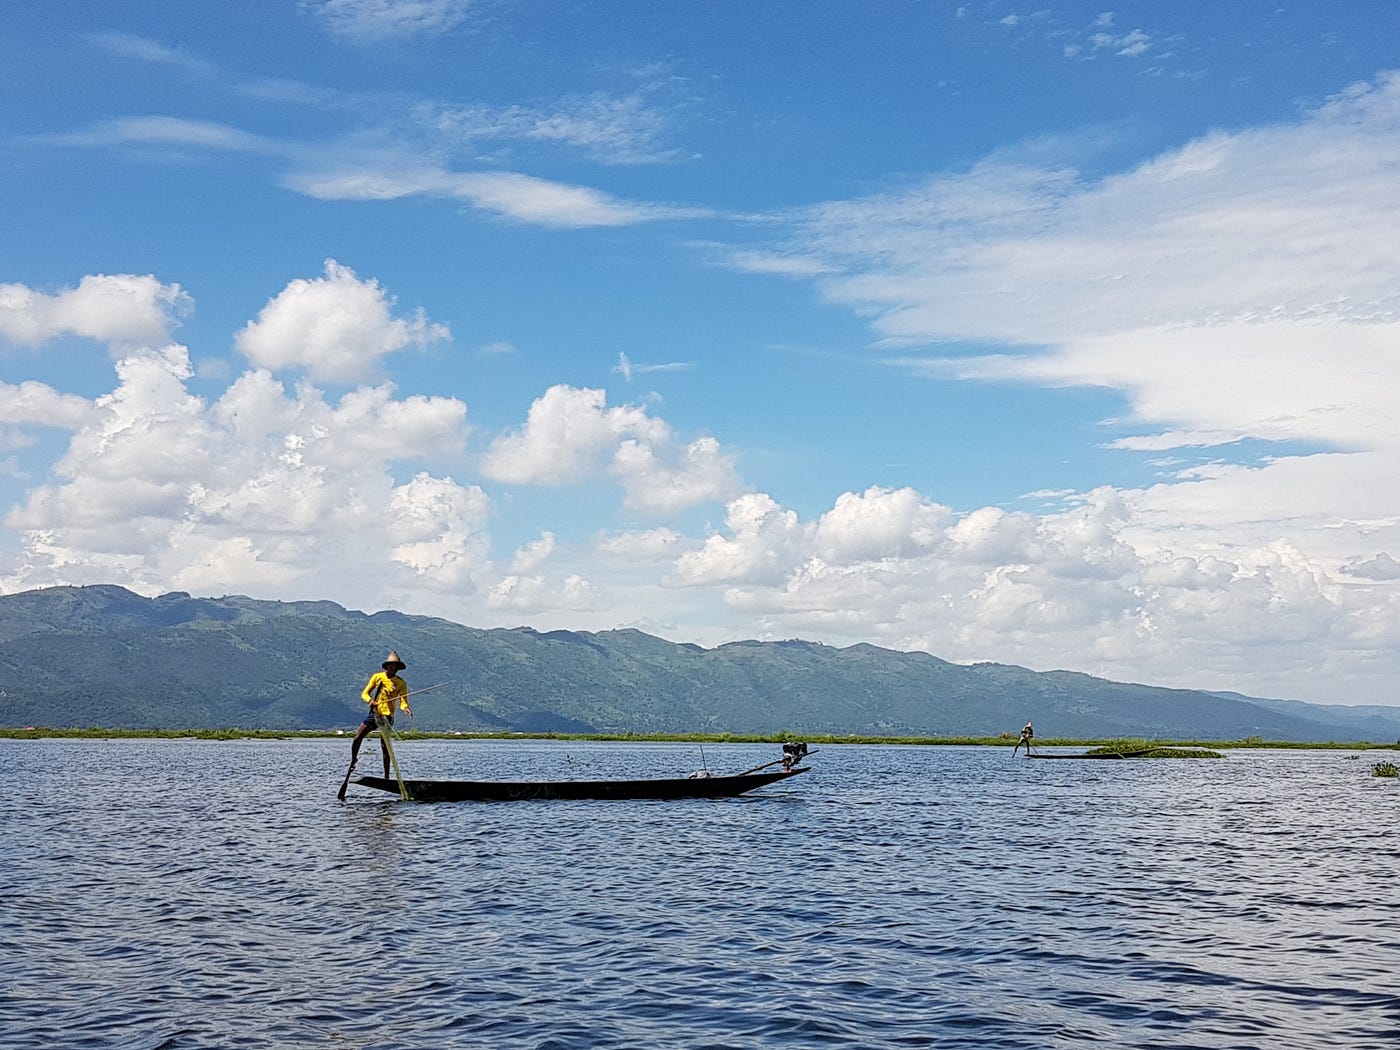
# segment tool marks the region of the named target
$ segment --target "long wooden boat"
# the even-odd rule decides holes
[[[717,798],[733,797],[809,771],[810,765],[781,770],[724,775],[626,780],[587,780],[530,782],[427,780],[405,779],[403,783],[410,800],[423,802],[490,801],[516,801],[540,799],[611,800]],[[361,776],[355,784],[400,795],[400,782],[391,778]]]

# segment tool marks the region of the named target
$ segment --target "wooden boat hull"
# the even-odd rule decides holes
[[[710,798],[734,797],[808,771],[811,767],[798,767],[789,770],[691,778],[670,778],[608,781],[492,782],[406,779],[404,783],[410,800],[424,802],[483,801],[517,801],[538,799],[613,800]],[[363,786],[397,794],[401,791],[396,780],[362,775],[355,782]]]

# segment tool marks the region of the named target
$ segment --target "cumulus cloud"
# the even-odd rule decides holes
[[[395,480],[394,469],[415,459],[422,442],[450,452],[466,445],[465,406],[449,399],[393,399],[391,387],[357,390],[332,403],[313,387],[301,386],[293,396],[265,370],[244,373],[213,405],[191,394],[188,350],[172,345],[132,352],[117,362],[117,386],[88,404],[32,385],[0,390],[0,411],[27,419],[46,405],[57,409],[74,435],[46,482],[31,489],[5,520],[21,536],[22,552],[1,583],[7,589],[55,583],[118,582],[152,591],[178,586],[222,593],[339,583],[346,597],[374,603],[403,590],[470,592],[491,574],[486,526],[491,504],[480,488],[418,471],[406,483]]]
[[[731,501],[727,507],[725,523],[730,535],[715,534],[708,537],[701,549],[683,554],[676,562],[676,574],[681,581],[693,584],[737,581],[749,583],[774,583],[785,578],[805,558],[807,542],[806,532],[795,512],[783,508],[766,493],[749,493]]]
[[[506,434],[493,441],[483,460],[483,470],[492,478],[509,483],[564,484],[596,473],[610,452],[626,434],[641,433],[655,440],[665,438],[665,424],[652,418],[641,408],[627,406],[608,408],[605,391],[554,385],[531,405],[525,426],[519,431]]]
[[[447,327],[427,320],[422,307],[408,318],[391,316],[395,302],[374,279],[360,280],[352,270],[333,260],[326,260],[324,277],[294,280],[265,306],[256,320],[250,321],[235,339],[236,348],[255,365],[271,370],[300,369],[313,379],[352,381],[369,374],[384,356],[410,346],[421,346],[450,337]]]
[[[553,532],[543,531],[538,539],[522,546],[517,550],[511,564],[510,571],[514,574],[527,574],[532,572],[542,564],[554,553],[556,546],[556,537]]]
[[[38,426],[77,430],[87,422],[92,412],[92,405],[87,399],[74,395],[64,394],[45,384],[30,380],[15,384],[0,382],[0,422],[23,427]]]
[[[501,435],[492,442],[482,460],[483,471],[494,480],[518,484],[558,485],[581,482],[607,472],[624,486],[626,506],[658,515],[670,514],[702,502],[721,500],[736,491],[739,485],[732,460],[712,437],[702,437],[683,445],[676,440],[669,425],[637,406],[608,406],[604,390],[555,385],[531,405],[524,428]]]
[[[151,275],[122,275],[86,275],[77,286],[49,294],[21,284],[0,284],[0,336],[22,346],[37,346],[64,335],[76,335],[121,347],[134,344],[157,345],[166,342],[172,329],[193,309],[193,300],[176,284],[164,284]]]
[[[656,442],[632,438],[623,441],[615,451],[609,471],[624,484],[626,506],[660,516],[670,515],[697,504],[720,501],[733,493],[739,486],[732,456],[724,452],[716,438],[704,436],[680,448],[668,437]]]
[[[590,581],[578,574],[571,574],[560,580],[551,581],[544,577],[512,574],[505,577],[491,588],[486,604],[492,609],[526,613],[553,612],[559,610],[582,612],[597,608],[604,599]]]
[[[814,540],[816,551],[829,562],[846,563],[864,559],[899,555],[931,546],[939,535],[940,527],[950,514],[949,508],[930,502],[908,487],[892,490],[872,486],[863,493],[842,493],[831,510],[822,515],[816,526]]]
[[[418,578],[430,579],[437,588],[459,588],[470,585],[473,575],[487,563],[490,543],[482,529],[490,510],[490,502],[480,488],[460,486],[449,477],[435,477],[420,471],[409,483],[394,487],[385,512],[386,532],[392,544],[390,557]]]
[[[1340,569],[1284,540],[1209,554],[1180,555],[1160,546],[1140,548],[1131,540],[1137,513],[1122,493],[1098,489],[1069,510],[1040,515],[984,507],[959,516],[900,489],[841,494],[828,512],[808,522],[761,493],[731,501],[724,531],[675,559],[675,582],[690,588],[723,585],[726,604],[769,637],[819,637],[831,641],[871,641],[897,649],[921,649],[959,660],[993,659],[1045,669],[1064,667],[1117,678],[1193,687],[1273,689],[1272,695],[1296,695],[1299,690],[1325,690],[1350,649],[1394,653],[1400,630],[1395,601],[1376,603],[1370,580],[1388,580],[1394,561],[1359,559]],[[1380,659],[1372,669],[1374,684],[1351,670],[1352,689],[1378,689],[1397,668],[1396,659]],[[832,536],[842,536],[838,560]]]
[[[1382,551],[1372,558],[1352,558],[1344,565],[1344,570],[1353,576],[1380,581],[1393,581],[1400,580],[1400,563],[1386,551]]]

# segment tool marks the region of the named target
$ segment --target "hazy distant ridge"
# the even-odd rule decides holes
[[[266,602],[243,597],[199,598],[176,592],[149,600],[117,586],[57,587],[0,597],[0,668],[7,684],[0,720],[4,725],[317,728],[350,727],[364,714],[358,691],[387,651],[397,648],[409,665],[406,676],[414,688],[451,681],[415,703],[416,725],[422,729],[760,733],[779,732],[878,735],[978,735],[1014,731],[1033,718],[1041,735],[1242,739],[1250,736],[1303,741],[1400,739],[1400,709],[1337,707],[1117,683],[1065,671],[1043,673],[1001,664],[955,665],[923,653],[901,653],[866,645],[837,648],[801,641],[731,643],[714,649],[672,643],[634,630],[542,633],[526,628],[484,630],[397,612],[359,613],[329,602]]]

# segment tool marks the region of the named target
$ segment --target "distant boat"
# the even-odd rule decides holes
[[[1072,759],[1115,760],[1145,758],[1219,758],[1224,757],[1217,752],[1205,749],[1153,745],[1148,747],[1123,750],[1118,750],[1108,747],[1098,748],[1084,753],[1028,753],[1026,757],[1036,759]]]
[[[794,765],[809,753],[805,743],[783,744],[784,757],[742,773],[730,775],[693,774],[683,778],[657,778],[622,780],[513,781],[403,780],[403,789],[409,800],[423,802],[556,800],[619,800],[713,798],[734,797],[809,771],[811,767]],[[400,782],[393,778],[362,776],[353,782],[366,787],[401,796]],[[769,767],[780,764],[783,769],[764,772]]]

